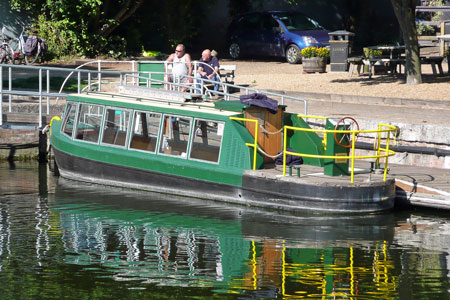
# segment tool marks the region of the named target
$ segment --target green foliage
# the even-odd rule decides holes
[[[112,35],[113,30],[123,22],[127,13],[137,6],[141,4],[143,0],[128,1],[124,0],[113,1],[109,0],[83,0],[79,1],[63,0],[11,0],[11,8],[17,10],[26,11],[35,17],[32,25],[37,31],[39,36],[47,40],[50,55],[61,57],[74,55],[91,56],[95,56],[101,54],[107,54],[112,57],[119,57],[125,55],[126,42],[124,38]]]
[[[383,51],[381,50],[367,48],[363,48],[364,56],[367,58],[372,58],[376,57],[381,56],[383,55]]]
[[[46,20],[45,15],[40,15],[36,21],[33,25],[39,32],[39,36],[47,40],[48,48],[47,55],[54,57],[72,56],[77,54],[76,50],[78,42],[78,38],[74,31],[70,30],[71,25],[69,20]]]
[[[425,25],[421,23],[418,23],[416,26],[418,36],[419,35],[433,35],[435,33],[435,29],[431,26],[429,25]]]
[[[320,57],[326,58],[330,56],[330,51],[328,48],[324,47],[307,47],[301,50],[301,55],[303,58]]]

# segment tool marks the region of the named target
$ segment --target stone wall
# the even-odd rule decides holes
[[[40,134],[39,130],[35,129],[32,130],[28,129],[0,129],[0,160],[4,160],[9,158],[20,159],[33,159],[38,158],[39,154],[39,146]]]

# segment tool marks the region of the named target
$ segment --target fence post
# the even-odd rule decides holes
[[[42,128],[42,70],[40,67],[39,72],[39,128]]]
[[[9,84],[8,82],[9,88],[9,92],[13,91],[12,90],[12,73],[11,75],[12,70],[10,66],[8,69],[8,76]],[[13,111],[12,110],[12,96],[10,92],[9,97],[9,112]]]
[[[3,125],[3,111],[2,107],[3,99],[3,80],[0,80],[0,125]],[[3,78],[3,68],[0,64],[0,78]]]
[[[82,72],[78,71],[77,82],[77,93],[80,94],[81,92],[81,73]]]
[[[98,91],[101,92],[101,60],[98,60],[98,87],[99,85]]]
[[[46,70],[47,88],[47,94],[51,93],[50,92],[50,70],[48,69]],[[46,97],[47,103],[47,115],[50,115],[50,97],[48,96]]]

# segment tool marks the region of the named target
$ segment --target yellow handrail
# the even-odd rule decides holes
[[[49,124],[49,133],[51,137],[52,133],[52,124],[54,120],[59,121],[62,119],[58,116],[54,116],[51,120]]]
[[[383,180],[386,181],[388,161],[388,157],[395,155],[395,151],[389,149],[390,136],[390,132],[397,131],[397,127],[390,125],[384,124],[380,124],[379,129],[377,130],[343,130],[313,129],[309,129],[290,126],[284,126],[284,136],[287,137],[287,130],[303,131],[310,132],[322,132],[326,135],[328,133],[352,133],[352,138],[351,155],[346,156],[326,155],[317,155],[313,154],[299,153],[287,151],[287,139],[284,139],[283,144],[283,176],[286,176],[286,154],[297,156],[316,158],[343,159],[351,159],[351,183],[354,183],[354,159],[377,158],[377,163],[379,162],[379,158],[385,157],[385,167]],[[381,148],[381,142],[378,141],[377,154],[375,155],[355,156],[355,137],[357,133],[381,133],[383,132],[387,132],[386,143],[386,148]],[[382,151],[387,154],[382,155],[379,153]],[[390,129],[380,129],[383,127],[387,127]],[[380,140],[380,136],[377,138]]]
[[[310,118],[319,119],[328,120],[328,117],[319,116],[307,115],[297,114],[297,117],[304,118]],[[324,150],[326,150],[327,144],[327,136],[325,133],[323,136],[322,144],[324,148]]]
[[[235,117],[230,117],[231,120],[254,122],[255,124],[255,133],[254,138],[255,142],[253,144],[249,143],[244,143],[248,146],[250,146],[254,148],[253,163],[253,170],[256,170],[256,166],[257,148],[257,144],[258,128],[258,120],[252,119],[241,118]]]

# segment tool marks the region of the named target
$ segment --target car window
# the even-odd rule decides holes
[[[242,27],[248,29],[260,29],[261,27],[261,18],[260,16],[256,14],[252,14],[252,15],[245,16],[242,21],[241,24]]]
[[[261,23],[264,30],[267,30],[272,31],[274,27],[275,28],[278,28],[279,26],[278,22],[271,16],[267,15],[265,15],[261,17]]]
[[[324,28],[320,25],[314,20],[302,14],[298,13],[292,13],[286,14],[288,13],[284,14],[277,14],[277,18],[278,17],[280,21],[282,21],[288,30],[321,30]]]

